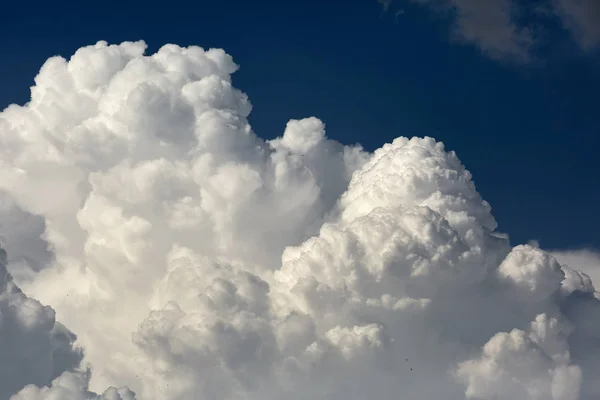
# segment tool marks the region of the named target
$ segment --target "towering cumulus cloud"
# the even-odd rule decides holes
[[[0,270],[0,400],[100,399],[217,400],[321,399],[326,400],[398,399],[591,400],[600,397],[600,304],[590,278],[531,245],[512,248],[504,235],[495,232],[496,222],[456,155],[431,138],[399,138],[372,153],[327,139],[323,122],[315,118],[290,121],[281,137],[267,141],[257,137],[246,120],[252,108],[245,94],[231,87],[231,75],[238,67],[223,50],[167,45],[148,57],[143,42],[113,45],[103,42],[78,50],[69,60],[52,57],[41,68],[28,105],[7,107],[0,116],[0,232],[2,243]]]

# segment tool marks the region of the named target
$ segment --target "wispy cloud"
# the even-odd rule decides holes
[[[388,12],[391,4],[392,2],[392,0],[377,0],[382,6],[384,12]]]
[[[558,19],[580,47],[587,51],[594,49],[600,44],[600,2],[596,0],[547,0],[524,3],[516,0],[405,0],[427,7],[437,14],[447,15],[453,20],[451,34],[453,40],[474,45],[491,58],[526,63],[535,59],[534,55],[536,46],[541,44],[545,25],[552,19]],[[384,12],[391,8],[392,0],[377,0],[384,5]]]
[[[512,0],[411,0],[411,1],[429,6],[436,12],[453,13],[454,19],[452,38],[474,44],[481,49],[484,53],[493,58],[512,58],[519,61],[530,61],[530,49],[534,44],[535,40],[531,29],[526,26],[521,26],[516,22],[519,16],[519,9],[513,5]]]
[[[600,1],[596,0],[553,0],[554,10],[561,19],[565,28],[570,31],[573,37],[584,50],[590,50],[596,47],[600,44]]]

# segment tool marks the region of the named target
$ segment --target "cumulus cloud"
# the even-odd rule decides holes
[[[101,42],[78,50],[69,60],[53,56],[40,68],[29,104],[9,107],[0,114],[0,194],[4,253],[0,297],[0,349],[10,355],[0,360],[0,398],[25,399],[288,399],[439,398],[588,400],[600,396],[598,384],[600,327],[590,321],[600,317],[600,305],[589,277],[533,245],[511,247],[506,236],[498,232],[490,206],[478,193],[470,175],[455,154],[431,138],[398,138],[372,153],[327,139],[324,123],[313,117],[289,122],[280,137],[267,141],[256,135],[247,121],[252,107],[246,95],[232,86],[231,76],[238,67],[224,50],[168,45],[147,56],[144,42],[126,42],[116,46]]]
[[[0,398],[5,398],[28,383],[45,384],[63,372],[77,366],[81,360],[80,353],[72,347],[75,336],[63,326],[55,321],[55,313],[50,307],[44,306],[37,301],[28,297],[16,286],[6,268],[7,262],[6,251],[0,247],[0,347],[2,358],[0,365]]]
[[[97,397],[94,393],[87,391],[90,373],[79,368],[82,358],[82,350],[73,345],[77,336],[55,319],[55,312],[51,307],[42,305],[39,301],[28,297],[19,289],[6,269],[7,263],[6,251],[0,247],[0,398],[15,400],[51,399],[55,398],[76,400],[95,399],[110,399],[117,400],[134,399],[134,393],[125,388],[119,390],[111,387],[105,392],[105,396]],[[48,385],[40,390],[36,385]],[[122,394],[130,397],[118,397]],[[18,391],[16,395],[10,396]]]
[[[127,388],[118,388],[111,387],[105,391],[101,396],[88,390],[89,376],[89,370],[84,373],[74,373],[66,372],[54,380],[51,385],[40,388],[33,385],[28,385],[16,394],[10,397],[10,400],[48,400],[52,399],[71,400],[136,400],[135,393]]]
[[[582,49],[588,51],[597,47],[600,42],[600,3],[596,0],[537,0],[526,2],[515,0],[409,0],[413,3],[426,6],[437,14],[447,16],[452,20],[451,39],[477,46],[483,53],[494,59],[508,60],[520,63],[526,63],[535,59],[535,50],[543,42],[550,19],[557,19]],[[385,12],[390,9],[392,1],[381,2]]]
[[[599,286],[594,289],[600,289],[600,253],[596,251],[588,249],[582,249],[578,250],[549,250],[549,253],[555,257],[563,266],[564,269],[570,270],[572,269],[583,272],[589,278]]]

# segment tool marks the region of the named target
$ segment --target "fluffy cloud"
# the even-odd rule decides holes
[[[55,321],[55,314],[51,307],[44,306],[37,301],[28,297],[16,286],[6,268],[7,262],[6,251],[0,247],[0,347],[2,358],[0,365],[0,398],[6,398],[21,387],[29,383],[44,384],[49,382],[64,371],[76,367],[81,360],[80,353],[72,347],[75,336],[62,325]]]
[[[584,249],[579,250],[549,250],[549,253],[557,259],[563,266],[564,270],[574,270],[581,271],[597,285],[596,290],[600,289],[600,253],[592,250]]]
[[[88,386],[90,374],[87,370],[85,373],[74,373],[66,372],[52,382],[51,386],[40,388],[33,385],[29,385],[24,388],[17,394],[10,397],[10,400],[48,400],[52,399],[71,400],[136,400],[135,393],[127,388],[121,388],[119,389],[112,387],[106,390],[102,395],[98,395],[88,390]]]
[[[82,359],[82,350],[73,346],[76,336],[61,324],[55,321],[55,312],[51,307],[42,305],[39,301],[28,297],[19,289],[6,269],[7,261],[6,251],[0,247],[0,353],[2,357],[0,364],[0,398],[16,400],[52,399],[56,398],[73,400],[102,399],[122,400],[134,398],[134,393],[126,388],[121,389],[109,388],[103,396],[98,397],[93,393],[88,391],[89,372],[80,370],[79,365]],[[41,390],[36,385],[48,385]],[[22,389],[15,397],[11,394]]]
[[[470,175],[455,154],[431,138],[399,138],[370,154],[355,146],[345,146],[327,138],[324,124],[316,118],[289,121],[281,137],[266,141],[255,135],[247,120],[252,108],[247,97],[230,83],[237,66],[223,50],[169,45],[146,57],[144,42],[111,45],[101,42],[78,50],[68,61],[57,56],[48,60],[38,74],[29,104],[9,107],[0,114],[0,180],[3,245],[10,255],[2,261],[0,347],[5,355],[0,363],[0,398],[24,399],[280,399],[347,399],[440,398],[588,400],[600,396],[594,377],[599,369],[600,329],[592,321],[600,317],[600,306],[589,277],[534,246],[511,247],[506,237],[497,232],[490,205],[479,196]]]

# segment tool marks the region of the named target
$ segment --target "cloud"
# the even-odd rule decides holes
[[[392,2],[392,0],[377,0],[381,5],[383,9],[383,12],[387,12],[389,9]]]
[[[4,249],[0,247],[0,348],[2,357],[0,363],[0,399],[21,400],[48,399],[60,397],[62,399],[91,399],[97,397],[92,393],[87,391],[89,373],[80,371],[79,366],[83,356],[81,349],[73,346],[76,336],[64,326],[55,320],[55,312],[51,307],[42,305],[39,301],[28,297],[19,289],[7,271],[7,255]],[[119,390],[130,397],[121,398],[116,395],[118,389],[110,388],[102,398],[118,400],[133,399],[134,394],[126,389]],[[48,386],[41,390],[35,386]],[[18,395],[10,396],[21,389]]]
[[[570,31],[573,36],[584,50],[590,50],[597,47],[600,43],[600,3],[596,0],[553,0],[554,10],[561,19],[566,29]]]
[[[591,280],[575,269],[562,266],[549,254],[531,245],[511,247],[505,234],[498,233],[490,205],[480,197],[469,173],[455,154],[431,138],[398,138],[372,153],[327,139],[325,123],[314,117],[290,121],[279,138],[266,141],[255,134],[247,120],[252,107],[246,95],[232,86],[231,75],[239,68],[223,50],[167,45],[147,56],[144,42],[126,42],[116,46],[101,42],[80,49],[68,60],[53,56],[40,68],[29,104],[9,107],[0,114],[0,176],[4,221],[0,228],[8,255],[3,260],[4,288],[0,295],[0,349],[10,349],[10,357],[0,360],[0,385],[12,399],[246,399],[348,399],[443,398],[588,400],[600,396],[597,384],[599,327],[588,322],[600,317],[600,300],[595,298]],[[27,371],[13,378],[15,364]]]
[[[51,385],[40,388],[33,385],[29,385],[24,388],[18,393],[10,397],[10,400],[47,400],[51,399],[72,400],[136,400],[135,393],[127,388],[121,388],[119,389],[112,387],[107,390],[101,395],[88,391],[89,371],[82,373],[75,373],[67,372],[56,378]]]
[[[19,208],[8,193],[0,191],[0,232],[2,232],[2,236],[0,236],[0,246],[11,248],[11,253],[8,255],[6,267],[11,274],[21,279],[26,279],[36,271],[41,270],[44,266],[52,261],[53,254],[49,243],[42,238],[46,227],[44,218],[38,215],[34,215],[26,212]]]
[[[582,249],[578,250],[549,250],[549,253],[553,255],[563,266],[572,269],[583,272],[585,274],[597,285],[596,290],[600,289],[600,255],[597,251],[586,249]]]
[[[519,17],[519,8],[510,0],[411,0],[417,3],[426,5],[442,12],[451,12],[454,16],[454,27],[453,36],[457,39],[469,43],[475,44],[484,53],[492,58],[501,59],[510,58],[520,62],[529,62],[531,49],[535,42],[535,35],[531,27],[524,26],[517,22]]]
[[[548,23],[554,18],[558,18],[564,27],[572,36],[582,49],[588,51],[597,47],[600,42],[600,4],[595,0],[538,0],[525,3],[515,0],[409,0],[413,3],[426,6],[438,14],[451,17],[452,22],[451,38],[456,41],[475,45],[485,54],[491,58],[519,63],[527,63],[536,59],[536,51],[543,42],[549,27]],[[385,11],[391,8],[392,1],[382,3]]]

